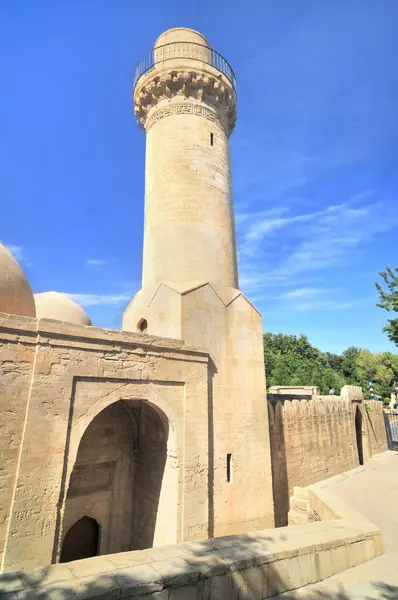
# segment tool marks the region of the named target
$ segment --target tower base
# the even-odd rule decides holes
[[[144,321],[148,325],[145,333],[184,340],[188,344],[208,351],[211,357],[209,379],[209,416],[208,425],[209,447],[209,534],[215,536],[256,530],[274,526],[270,451],[262,336],[261,315],[239,290],[204,281],[200,282],[191,281],[183,283],[163,282],[151,288],[140,290],[126,310],[123,319],[123,330],[138,331]],[[188,409],[195,411],[195,405]]]

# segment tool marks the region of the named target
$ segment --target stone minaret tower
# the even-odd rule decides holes
[[[235,75],[228,62],[210,47],[203,35],[191,29],[176,28],[164,32],[156,41],[153,50],[140,63],[135,74],[134,114],[146,135],[145,213],[142,288],[125,311],[122,329],[180,339],[209,353],[212,366],[209,375],[209,418],[207,424],[197,424],[209,428],[209,473],[204,484],[209,488],[209,535],[218,535],[273,525],[272,492],[262,339],[261,316],[239,291],[229,149],[229,137],[235,125],[237,104]]]
[[[157,39],[151,58],[152,67],[137,80],[134,92],[134,108],[136,117],[146,133],[146,179],[143,287],[164,281],[179,282],[208,280],[234,288],[238,287],[228,139],[233,129],[236,117],[236,95],[234,74],[227,62],[212,50],[202,35],[190,29],[178,28],[166,32]]]

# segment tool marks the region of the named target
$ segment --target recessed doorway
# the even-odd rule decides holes
[[[356,437],[358,456],[359,464],[362,465],[364,464],[363,455],[363,448],[362,425],[362,415],[359,407],[356,407],[355,418],[355,423]]]
[[[86,516],[77,521],[69,530],[66,534],[62,545],[60,562],[67,562],[96,556],[98,552],[99,540],[99,526],[96,520]]]

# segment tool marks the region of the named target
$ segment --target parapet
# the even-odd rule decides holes
[[[102,598],[143,597],[152,600],[163,596],[171,599],[196,597],[225,598],[249,597],[253,600],[260,600],[319,581],[378,556],[383,553],[382,537],[378,528],[338,498],[318,486],[310,486],[309,491],[310,502],[327,520],[308,524],[267,530],[239,535],[228,536],[170,546],[113,554],[60,564],[30,572],[3,573],[0,577],[0,590],[12,591],[16,597],[50,599],[56,597]]]

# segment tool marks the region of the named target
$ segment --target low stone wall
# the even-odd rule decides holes
[[[149,600],[260,600],[316,582],[382,554],[383,546],[379,529],[333,495],[316,486],[309,489],[311,507],[315,508],[327,518],[333,519],[301,526],[267,530],[250,534],[231,536],[152,549],[109,555],[42,568],[29,572],[7,573],[0,575],[0,600],[25,600],[37,598],[44,600],[78,598],[82,600],[92,598],[108,600],[129,597],[141,598],[145,596]]]
[[[358,465],[358,455],[356,446],[355,433],[350,401],[339,398],[325,400],[317,398],[309,400],[278,401],[274,406],[269,402],[269,420],[274,490],[275,522],[277,526],[287,525],[287,514],[289,510],[289,497],[294,486],[306,486],[351,469]]]
[[[318,396],[311,399],[273,400],[268,402],[271,451],[272,460],[275,521],[276,526],[286,526],[289,507],[289,498],[295,485],[304,487],[357,467],[359,462],[355,425],[355,414],[358,407],[362,416],[361,435],[363,449],[362,453],[365,461],[373,454],[377,454],[387,450],[387,441],[382,404],[376,401],[368,402],[364,405],[361,389],[354,386],[344,386],[341,396]]]
[[[366,401],[367,410],[365,410],[368,435],[371,453],[373,455],[381,453],[388,450],[388,445],[386,433],[385,415],[383,411],[383,404],[379,401]]]

